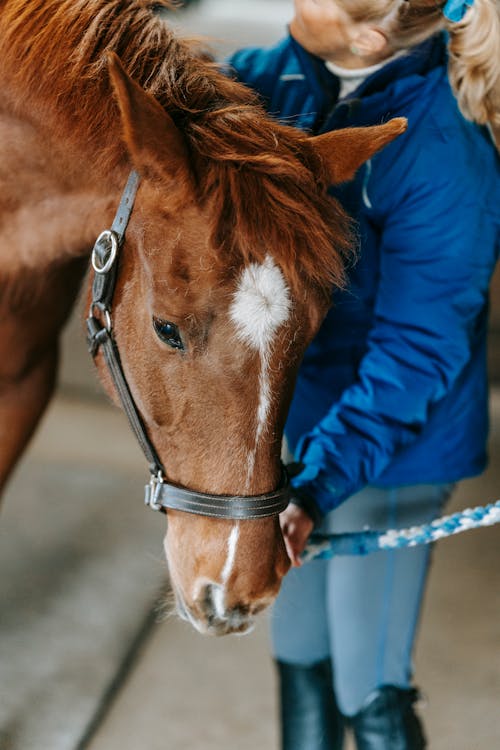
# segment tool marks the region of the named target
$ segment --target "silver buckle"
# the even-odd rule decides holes
[[[97,320],[102,324],[101,316],[104,316],[104,326],[107,332],[111,334],[112,330],[112,321],[110,311],[108,308],[102,305],[92,302],[90,306],[88,318],[93,318]]]
[[[161,502],[158,502],[159,487],[163,484],[164,479],[161,471],[156,474],[152,474],[149,483],[145,488],[145,504],[155,511],[161,511],[163,508]]]

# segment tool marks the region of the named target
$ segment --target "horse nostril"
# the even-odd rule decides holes
[[[250,607],[245,604],[241,604],[236,606],[231,610],[231,615],[234,615],[243,618],[247,617],[250,613]]]
[[[200,607],[202,612],[209,622],[214,618],[215,612],[213,594],[213,584],[208,584],[204,586],[200,593]]]
[[[204,610],[210,609],[213,601],[212,596],[212,584],[208,584],[203,587],[200,593],[201,594],[200,599],[200,604]]]

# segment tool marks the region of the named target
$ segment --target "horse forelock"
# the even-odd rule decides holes
[[[175,121],[184,136],[197,176],[199,195],[212,199],[214,209],[213,244],[225,259],[242,258],[244,263],[261,262],[271,254],[293,286],[300,284],[305,276],[324,291],[343,282],[343,263],[351,248],[350,223],[340,206],[326,195],[326,175],[304,132],[276,123],[267,116],[253,92],[221,72],[196,43],[176,38],[157,10],[172,3],[135,0],[5,0],[0,10],[0,70],[17,87],[20,96],[41,107],[54,106],[60,116],[56,126],[84,143],[95,141],[97,135],[112,145],[94,156],[113,163],[125,160],[124,146],[116,142],[117,112],[106,69],[106,52],[116,51],[130,75],[154,95]]]

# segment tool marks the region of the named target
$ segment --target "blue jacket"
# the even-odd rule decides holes
[[[305,354],[285,431],[293,452],[306,466],[293,483],[313,498],[323,514],[369,483],[384,487],[423,483],[448,483],[479,473],[485,468],[488,421],[486,338],[489,284],[500,246],[500,161],[486,129],[466,121],[460,114],[447,79],[445,39],[438,35],[375,73],[344,101],[338,101],[339,81],[318,58],[311,56],[289,36],[273,48],[240,50],[230,61],[238,77],[260,93],[269,112],[284,122],[318,133],[341,127],[377,124],[394,116],[407,116],[409,130],[363,166],[354,181],[333,191],[359,223],[360,259],[350,270],[348,289],[334,293],[333,306],[316,338]]]

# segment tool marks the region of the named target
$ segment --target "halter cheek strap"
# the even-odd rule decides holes
[[[112,334],[111,308],[118,272],[118,255],[124,240],[126,230],[132,211],[139,183],[139,176],[134,170],[129,176],[110,230],[103,231],[97,239],[92,252],[91,261],[94,272],[92,287],[92,301],[88,317],[86,321],[89,352],[95,360],[100,349],[101,350],[131,427],[149,464],[152,475],[157,475],[163,472],[163,467],[150,440],[129,388],[122,366],[117,345]]]
[[[155,510],[165,512],[169,508],[211,517],[230,519],[256,519],[278,514],[287,507],[289,500],[289,480],[283,466],[281,484],[275,491],[255,496],[234,496],[205,494],[176,486],[165,481],[165,471],[147,431],[129,388],[112,329],[111,308],[117,279],[119,254],[132,211],[140,180],[139,175],[132,170],[121,198],[117,212],[110,229],[101,233],[97,239],[92,252],[92,266],[94,273],[92,288],[92,300],[86,324],[89,351],[94,359],[101,350],[108,369],[131,427],[148,462],[151,476],[149,484],[145,487],[145,504]]]

